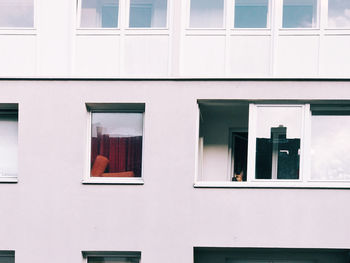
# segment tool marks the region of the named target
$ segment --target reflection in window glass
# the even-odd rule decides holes
[[[141,28],[162,27],[166,27],[167,21],[167,0],[130,0],[129,27],[134,28]]]
[[[312,115],[311,156],[311,179],[332,180],[339,180],[350,179],[350,147],[349,143],[350,139],[350,116],[330,116]]]
[[[223,28],[224,1],[223,0],[191,0],[190,17],[190,28]]]
[[[81,12],[81,16],[80,27],[87,28],[114,28],[118,27],[118,20],[119,0],[82,0]]]
[[[88,257],[88,263],[139,263],[139,259],[137,258],[120,257],[110,256],[104,257],[100,256],[102,257]]]
[[[317,0],[297,0],[299,1],[291,0],[283,0],[283,28],[312,28],[316,27],[317,13]]]
[[[328,0],[328,26],[332,28],[350,28],[350,1],[348,0]]]
[[[30,28],[34,26],[34,0],[0,0],[0,27],[28,27]]]
[[[300,148],[301,134],[301,115],[302,111],[301,107],[258,107],[258,116],[256,140],[256,179],[299,179]]]
[[[268,3],[268,0],[235,0],[235,15],[234,28],[266,28],[267,26]]]
[[[92,113],[91,148],[91,177],[141,177],[142,140],[143,114],[141,113],[109,113],[96,112]]]
[[[16,177],[18,173],[18,156],[17,158],[18,152],[18,118],[17,111],[13,111],[3,112],[0,111],[0,170],[0,177]]]

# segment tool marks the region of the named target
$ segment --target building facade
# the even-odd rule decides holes
[[[53,0],[0,0],[0,262],[13,263],[33,262],[138,263],[162,262],[207,263],[273,263],[349,262],[350,236],[348,203],[350,199],[350,90],[350,2],[343,0]]]

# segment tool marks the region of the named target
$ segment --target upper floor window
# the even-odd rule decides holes
[[[34,0],[0,0],[0,27],[19,28],[34,28]]]
[[[269,0],[235,0],[234,24],[234,28],[266,28],[267,26],[268,10]]]
[[[81,0],[80,5],[81,5],[80,12],[80,27],[85,28],[118,28],[119,10],[119,0]]]
[[[130,0],[129,21],[129,28],[162,28],[166,27],[167,23],[167,0]]]
[[[16,178],[18,173],[18,114],[17,109],[0,109],[0,171],[0,181],[10,181]]]
[[[222,28],[224,24],[224,0],[191,0],[190,13],[190,28]]]
[[[315,28],[317,25],[317,0],[283,0],[283,28]]]
[[[328,0],[328,27],[335,28],[350,28],[350,1],[348,0]]]
[[[15,254],[14,251],[0,251],[0,263],[13,263],[15,262],[14,258]]]

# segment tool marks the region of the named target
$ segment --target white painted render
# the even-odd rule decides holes
[[[18,183],[11,184],[5,183],[0,184],[0,250],[15,250],[16,263],[33,262],[70,263],[83,261],[81,251],[142,251],[141,262],[193,263],[193,247],[271,247],[294,248],[349,248],[350,193],[349,189],[222,188],[194,188],[195,176],[197,129],[197,99],[242,100],[350,100],[349,82],[343,81],[122,81],[1,80],[0,85],[0,103],[19,103],[19,166]],[[86,155],[88,140],[86,103],[124,103],[145,103],[143,173],[144,185],[89,185],[81,184],[89,164]]]

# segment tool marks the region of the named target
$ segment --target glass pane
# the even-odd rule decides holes
[[[328,3],[328,26],[334,28],[350,28],[350,1],[348,0],[329,0]]]
[[[258,112],[256,140],[256,179],[299,179],[300,146],[301,134],[301,117],[302,111],[301,107],[258,107]]]
[[[317,0],[297,0],[299,1],[291,0],[283,0],[283,28],[312,28],[316,27],[317,13]]]
[[[15,116],[13,114],[9,115],[0,115],[0,172],[0,176],[9,176],[16,177],[18,173],[18,122],[17,113]]]
[[[311,179],[332,180],[350,180],[350,143],[349,145],[350,138],[350,116],[312,116],[312,125],[311,148]]]
[[[233,160],[233,173],[232,180],[235,181],[246,181],[247,179],[247,159],[248,137],[248,132],[233,132],[232,134],[232,138]]]
[[[34,5],[33,0],[0,0],[0,27],[28,27],[30,28],[34,26]]]
[[[191,0],[190,17],[190,27],[195,28],[222,28],[223,26],[224,0]]]
[[[166,27],[167,21],[167,0],[130,0],[130,8],[129,27],[134,28],[141,28],[162,27]]]
[[[91,156],[91,176],[96,177],[141,177],[142,140],[143,114],[141,113],[92,113],[92,123]]]
[[[268,3],[268,0],[235,0],[235,15],[234,28],[266,28],[267,26]]]
[[[138,263],[139,261],[139,259],[137,258],[132,258],[120,257],[116,257],[110,256],[112,257],[88,257],[88,263]]]
[[[82,0],[81,15],[80,27],[87,28],[114,28],[118,27],[119,0]]]

